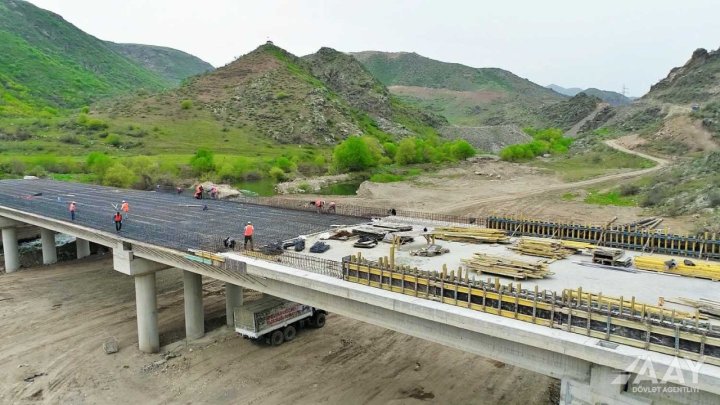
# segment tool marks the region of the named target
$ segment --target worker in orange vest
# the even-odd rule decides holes
[[[114,215],[114,224],[115,222],[116,231],[120,232],[122,225],[122,220],[123,218],[119,211]]]
[[[250,242],[251,250],[254,250],[253,238],[254,232],[254,228],[251,222],[247,222],[247,224],[244,229],[244,248],[247,249],[247,245],[249,241]]]
[[[121,211],[123,212],[126,219],[129,217],[129,203],[127,203],[124,199],[121,204]]]
[[[76,208],[76,203],[73,201],[72,201],[69,206],[69,210],[71,218],[71,220],[75,221],[75,215],[77,207]]]

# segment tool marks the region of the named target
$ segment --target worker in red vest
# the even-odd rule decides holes
[[[122,220],[123,218],[119,211],[118,210],[114,216],[114,221],[116,229],[116,231],[120,232],[122,225]]]
[[[254,228],[251,222],[247,222],[247,224],[244,229],[244,248],[247,249],[247,245],[249,241],[250,242],[251,250],[254,250],[253,238],[254,232]]]

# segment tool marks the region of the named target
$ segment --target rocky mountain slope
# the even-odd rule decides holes
[[[372,133],[376,131],[400,135],[432,131],[432,126],[442,120],[407,106],[392,97],[384,86],[376,80],[354,59],[326,47],[315,54],[301,59],[269,42],[229,64],[209,73],[191,78],[179,88],[147,97],[133,98],[105,105],[100,109],[105,115],[126,117],[141,116],[193,120],[199,118],[211,118],[225,126],[238,128],[267,137],[276,142],[299,144],[330,144],[351,135]]]
[[[110,42],[106,42],[112,49],[128,58],[133,60],[146,68],[158,74],[165,79],[177,85],[186,78],[194,75],[212,71],[215,67],[195,56],[175,49],[158,46],[138,44],[123,44]]]
[[[117,52],[115,47],[82,31],[59,16],[21,0],[0,0],[0,115],[32,115],[43,109],[58,109],[82,106],[100,98],[131,92],[140,89],[155,91],[173,85],[172,81]]]
[[[402,99],[427,108],[446,117],[451,124],[466,126],[499,125],[504,124],[536,125],[540,126],[546,123],[540,113],[542,107],[564,100],[564,96],[504,70],[495,68],[475,68],[459,64],[436,61],[414,53],[392,53],[369,51],[351,54],[356,58],[381,82],[389,87],[390,91]]]

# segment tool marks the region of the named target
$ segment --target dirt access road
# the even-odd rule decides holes
[[[474,207],[480,205],[527,198],[538,194],[583,188],[616,180],[621,180],[646,175],[662,169],[670,163],[667,160],[630,149],[622,145],[622,138],[617,140],[606,140],[605,144],[610,147],[625,153],[632,154],[652,161],[657,164],[650,168],[612,174],[575,182],[543,185],[545,184],[538,184],[532,187],[514,192],[509,191],[505,194],[462,202],[447,207],[446,212],[461,215],[466,213]]]
[[[206,279],[203,288],[207,327],[216,328],[202,339],[188,346],[184,342],[182,273],[178,270],[159,271],[157,278],[160,331],[164,354],[144,354],[137,350],[133,278],[112,271],[111,257],[97,257],[53,266],[33,268],[10,274],[0,274],[0,403],[133,404],[191,403],[196,404],[461,404],[549,404],[551,395],[557,402],[557,381],[528,371],[332,314],[324,329],[302,331],[294,341],[275,348],[257,344],[239,337],[225,327],[223,283]],[[100,345],[110,336],[119,339],[120,352],[106,355]],[[247,292],[246,299],[258,294]]]

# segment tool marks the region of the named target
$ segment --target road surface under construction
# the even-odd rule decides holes
[[[190,248],[200,249],[215,246],[229,236],[242,243],[244,226],[249,221],[253,223],[255,230],[254,242],[256,247],[262,245],[327,230],[332,225],[347,225],[361,223],[364,218],[297,210],[221,200],[195,199],[187,193],[153,192],[122,189],[93,185],[39,179],[35,180],[0,180],[0,205],[30,213],[71,222],[68,206],[73,201],[77,203],[76,224],[107,232],[115,232],[113,216],[124,199],[129,203],[130,209],[119,233],[122,237],[141,241],[184,251]]]

